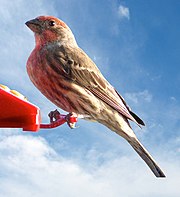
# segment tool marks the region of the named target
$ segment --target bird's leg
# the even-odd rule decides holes
[[[72,112],[68,114],[65,116],[66,115],[61,115],[59,111],[57,109],[55,110],[50,112],[48,115],[50,119],[50,123],[54,123],[59,120],[63,118],[63,120],[64,118],[70,128],[72,129],[76,128],[75,124],[76,124],[78,116],[76,113]]]

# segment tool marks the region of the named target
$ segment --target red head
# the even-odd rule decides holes
[[[74,37],[70,29],[64,22],[59,19],[52,16],[40,16],[36,18],[26,22],[25,24],[35,33],[36,43],[37,44],[45,44],[43,43],[58,41],[63,42],[73,40],[75,41]]]

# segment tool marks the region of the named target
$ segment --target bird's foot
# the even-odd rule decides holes
[[[77,128],[76,125],[77,120],[78,116],[76,113],[72,112],[66,115],[61,115],[59,111],[57,109],[55,110],[50,112],[48,115],[50,119],[50,123],[54,123],[63,118],[64,118],[68,125],[71,129]]]
[[[50,112],[48,115],[50,119],[50,123],[52,123],[56,121],[61,118],[61,116],[60,112],[56,109],[56,110]]]
[[[68,125],[71,129],[77,128],[76,125],[77,120],[78,116],[76,113],[72,112],[68,114],[67,114],[65,118]]]

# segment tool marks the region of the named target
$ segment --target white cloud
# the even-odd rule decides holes
[[[145,91],[137,92],[129,93],[125,93],[125,95],[126,99],[135,103],[136,104],[140,102],[148,102],[148,103],[152,101],[152,96],[153,98],[152,94],[150,94],[148,90],[143,90]]]
[[[177,100],[173,95],[172,97],[171,95],[170,100],[173,102],[177,101]]]
[[[119,5],[118,10],[118,15],[120,19],[124,19],[125,18],[129,20],[130,18],[130,13],[129,8],[122,5]]]
[[[6,197],[35,196],[39,197],[62,196],[78,196],[97,197],[102,196],[107,197],[111,196],[115,197],[122,196],[129,196],[140,197],[145,195],[150,196],[177,197],[180,193],[178,188],[180,172],[178,163],[172,161],[167,159],[166,163],[161,161],[167,174],[167,179],[156,179],[154,176],[143,163],[131,157],[121,157],[116,155],[108,161],[102,164],[98,164],[94,169],[90,171],[83,165],[77,163],[73,158],[69,159],[57,154],[48,144],[43,138],[39,137],[25,136],[18,135],[16,136],[10,136],[0,141],[0,170],[0,186],[1,184],[0,196]],[[92,155],[93,160],[95,160],[94,153]],[[89,162],[91,159],[89,154],[89,156]]]

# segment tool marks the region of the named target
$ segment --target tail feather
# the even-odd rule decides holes
[[[133,137],[129,140],[128,141],[133,148],[146,163],[155,175],[157,177],[165,177],[165,175],[158,165],[157,164],[152,157],[144,147],[138,140],[138,139]]]

